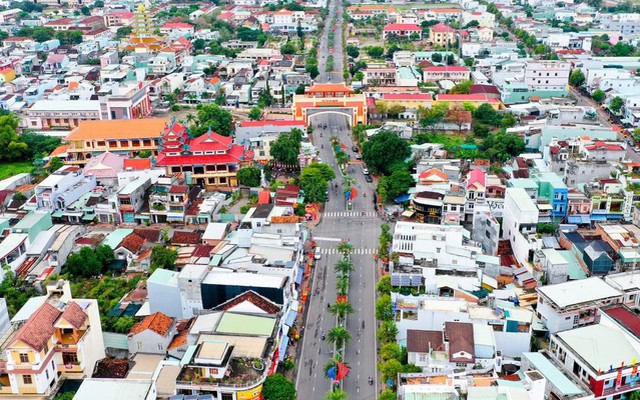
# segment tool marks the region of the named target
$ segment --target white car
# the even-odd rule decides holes
[[[369,175],[369,172],[367,168],[365,167],[363,167],[362,171],[364,175]]]
[[[314,251],[314,259],[316,260],[320,260],[322,256],[321,252],[321,248],[317,247],[316,247]]]
[[[322,159],[319,157],[317,157],[317,163],[323,163]]]

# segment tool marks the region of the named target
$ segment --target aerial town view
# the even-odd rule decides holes
[[[0,399],[99,400],[640,400],[640,0],[0,0]]]

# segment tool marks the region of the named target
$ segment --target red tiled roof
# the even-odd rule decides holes
[[[444,343],[442,331],[417,330],[409,329],[407,332],[407,352],[428,353],[432,351],[444,351]]]
[[[162,28],[167,29],[193,29],[194,27],[193,25],[186,23],[165,23],[162,27]]]
[[[11,345],[19,340],[38,352],[42,350],[51,338],[55,330],[54,324],[62,312],[58,309],[46,301],[25,323],[16,334],[11,342]]]
[[[415,24],[402,24],[393,23],[389,24],[384,27],[384,31],[422,31],[421,27]]]
[[[456,30],[443,23],[438,23],[430,28],[431,31],[438,33],[452,33]]]
[[[499,95],[501,93],[500,92],[497,87],[493,85],[475,84],[470,86],[470,94],[476,94],[480,93],[485,94],[483,93],[495,94]]]
[[[199,232],[179,231],[175,231],[171,240],[171,244],[199,244],[202,234]]]
[[[624,150],[622,146],[618,145],[610,144],[600,141],[596,141],[593,145],[585,146],[585,149],[590,150],[597,150],[595,149],[602,150],[620,151]]]
[[[140,322],[134,325],[129,333],[129,336],[135,335],[140,333],[146,330],[150,330],[162,336],[166,336],[169,332],[174,321],[174,318],[169,317],[161,312],[157,312],[150,315],[145,318]]]
[[[243,145],[232,145],[231,149],[225,154],[203,155],[189,155],[169,156],[162,154],[158,157],[157,166],[188,165],[217,164],[234,164],[243,161],[250,161],[253,157],[253,153],[249,151],[245,153]]]
[[[70,324],[76,329],[80,329],[84,323],[88,318],[87,314],[84,311],[77,303],[72,301],[68,306],[66,310],[62,313],[61,318]]]
[[[190,188],[186,185],[172,185],[169,191],[169,193],[174,194],[184,194],[188,193],[189,189]]]
[[[158,229],[151,229],[137,228],[135,229],[134,230],[134,234],[135,233],[149,241],[155,243],[159,242],[160,234],[160,230]]]
[[[259,121],[241,121],[239,124],[240,127],[249,127],[268,126],[272,125],[273,126],[291,126],[306,127],[306,123],[304,121],[282,120],[261,120]]]
[[[479,94],[437,94],[437,101],[488,101],[487,96],[484,94],[477,93]]]
[[[264,311],[269,314],[276,314],[280,310],[280,306],[274,303],[270,300],[262,296],[251,290],[248,290],[237,296],[225,302],[214,308],[216,310],[228,310],[241,303],[246,301],[253,304]]]
[[[211,255],[211,251],[216,247],[214,246],[202,244],[197,244],[199,245],[196,245],[194,250],[191,255],[193,257],[210,257]]]
[[[432,95],[429,93],[386,93],[382,95],[384,100],[424,100],[428,101],[432,100]]]
[[[118,247],[123,247],[130,251],[131,253],[136,254],[140,251],[146,242],[145,238],[134,232],[126,236],[122,241]]]
[[[474,340],[473,329],[473,323],[457,322],[445,322],[445,335],[449,342],[449,362],[462,362],[471,363],[475,362]],[[471,359],[460,357],[454,357],[454,354],[464,352],[471,355]]]

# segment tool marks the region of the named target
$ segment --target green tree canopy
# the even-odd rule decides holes
[[[569,83],[573,86],[578,87],[582,86],[585,82],[586,78],[584,74],[580,69],[576,69],[576,70],[572,72],[569,78]]]
[[[403,161],[412,154],[408,142],[401,139],[395,133],[388,131],[381,131],[370,140],[364,143],[362,154],[364,160],[371,169],[375,172],[383,173],[388,175],[391,172],[390,167],[395,163],[399,161]]]
[[[253,107],[250,111],[248,117],[250,120],[255,121],[260,120],[262,117],[262,109],[258,107]]]
[[[611,101],[609,105],[609,109],[615,113],[619,113],[622,108],[624,105],[624,101],[621,97],[617,96],[611,100]]]
[[[596,89],[592,94],[592,99],[599,104],[600,104],[604,101],[606,96],[604,92],[600,89]]]
[[[305,196],[305,201],[314,203],[327,201],[326,194],[328,190],[328,182],[336,176],[334,172],[327,164],[313,163],[302,169],[300,180],[300,184]]]
[[[384,201],[386,202],[391,200],[406,193],[415,183],[414,179],[407,169],[395,169],[390,176],[385,176],[380,179],[378,183],[378,193],[382,195]]]
[[[382,321],[392,320],[393,316],[392,300],[389,294],[381,294],[376,303],[376,318]]]
[[[301,141],[303,134],[301,130],[294,128],[288,133],[281,133],[279,137],[274,141],[272,143],[270,147],[270,154],[277,162],[288,165],[298,165],[299,163],[298,157],[300,152]]]
[[[251,187],[256,187],[260,186],[261,172],[259,168],[253,166],[250,166],[239,169],[236,174],[238,181],[240,184]]]
[[[56,171],[64,166],[64,164],[60,158],[58,157],[52,157],[49,161],[49,171],[53,172]]]
[[[345,49],[349,57],[355,58],[359,57],[360,53],[359,49],[357,46],[351,45],[347,45]]]
[[[369,57],[374,58],[380,58],[384,53],[384,48],[380,46],[371,46],[367,48],[366,47],[366,52]]]
[[[72,275],[79,277],[83,277],[88,278],[99,275],[101,272],[103,267],[95,252],[89,246],[83,246],[79,252],[71,254],[67,259],[65,266],[66,271]]]
[[[25,159],[25,158],[29,152],[27,146],[16,133],[16,131],[18,124],[18,119],[12,115],[4,115],[0,117],[0,150],[0,161],[11,161]]]
[[[443,58],[441,53],[435,53],[431,55],[431,60],[436,63],[440,63],[442,61],[442,57]]]
[[[151,261],[151,269],[162,268],[162,269],[175,270],[175,263],[178,257],[177,251],[169,247],[160,245],[157,245],[152,248]]]
[[[262,390],[262,395],[264,400],[296,400],[296,390],[294,384],[279,373],[272,374],[265,379]]]
[[[230,112],[222,108],[216,104],[202,104],[197,107],[198,108],[196,123],[190,126],[191,133],[196,137],[206,133],[209,129],[223,136],[229,136],[233,129],[233,118]]]
[[[482,147],[487,157],[492,161],[501,161],[503,162],[514,156],[521,154],[524,150],[525,146],[524,141],[521,137],[515,134],[510,134],[499,132],[500,133],[488,135],[482,144]]]
[[[473,84],[473,82],[469,80],[466,80],[459,83],[452,88],[451,89],[449,93],[454,94],[469,94],[471,91],[471,87]]]

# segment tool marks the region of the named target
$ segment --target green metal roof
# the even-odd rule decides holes
[[[272,333],[276,322],[275,318],[259,316],[231,313],[227,312],[222,317],[216,329],[216,333],[225,333],[240,334],[260,336],[270,336]]]
[[[168,285],[177,285],[177,280],[178,272],[164,269],[158,267],[148,279],[147,282]]]
[[[111,233],[103,240],[102,244],[108,245],[115,250],[117,246],[121,243],[123,239],[134,231],[133,229],[128,229],[120,228],[115,230]]]

